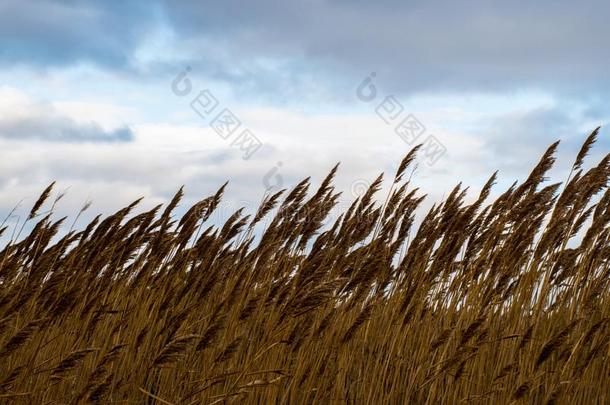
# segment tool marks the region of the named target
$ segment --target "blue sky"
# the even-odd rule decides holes
[[[610,50],[606,43],[610,6],[607,2],[527,1],[499,2],[476,0],[465,5],[446,1],[222,1],[0,1],[0,211],[7,212],[22,199],[26,207],[50,181],[57,180],[59,189],[70,188],[59,209],[71,214],[88,199],[94,202],[92,213],[107,213],[143,195],[150,206],[165,201],[184,183],[190,202],[211,193],[226,180],[230,180],[227,212],[238,205],[255,206],[268,187],[288,187],[309,174],[317,181],[338,161],[343,162],[337,183],[348,201],[381,171],[391,172],[412,145],[396,133],[396,125],[410,115],[425,128],[417,142],[433,139],[444,153],[436,159],[421,159],[413,180],[435,201],[461,180],[475,192],[495,169],[500,169],[499,188],[525,176],[549,143],[562,138],[556,175],[562,179],[585,135],[608,120]],[[224,109],[229,109],[241,125],[225,140],[209,123]],[[199,116],[190,104],[203,90],[212,96],[218,107],[208,116]],[[261,144],[246,160],[237,140],[247,129]],[[191,91],[183,97],[172,92],[172,84],[186,68]],[[359,87],[370,74],[377,97],[366,102],[358,95]],[[603,129],[592,161],[608,150],[607,129]]]

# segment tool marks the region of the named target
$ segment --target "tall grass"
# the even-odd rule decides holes
[[[425,198],[404,179],[415,158],[417,147],[403,159],[387,198],[377,198],[381,177],[331,227],[321,227],[340,196],[331,184],[337,167],[312,192],[308,178],[291,190],[268,196],[250,217],[239,209],[220,227],[206,225],[221,201],[225,187],[191,207],[180,219],[171,216],[184,194],[181,189],[167,206],[132,215],[138,201],[106,218],[97,218],[82,230],[57,236],[63,221],[44,211],[53,188],[47,188],[27,218],[37,222],[29,234],[5,246],[0,253],[0,401],[27,404],[130,403],[186,404],[255,403],[430,403],[610,403],[610,369],[608,359],[610,336],[610,293],[609,288],[610,156],[588,171],[582,164],[597,136],[597,130],[586,141],[565,184],[545,185],[545,175],[553,164],[557,144],[551,145],[523,183],[513,185],[494,201],[486,203],[497,175],[491,177],[474,203],[465,204],[466,190],[457,185],[444,201],[434,206],[413,230],[415,211]],[[257,239],[254,228],[266,224]]]

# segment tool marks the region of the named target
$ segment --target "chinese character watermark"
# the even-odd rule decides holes
[[[228,108],[219,108],[221,103],[212,93],[209,89],[203,89],[194,97],[190,103],[190,107],[199,117],[208,122],[210,127],[224,140],[228,140],[232,138],[230,145],[236,147],[243,153],[241,158],[248,160],[257,151],[263,146],[262,142],[247,128],[243,128],[241,120]],[[193,85],[188,76],[192,69],[188,66],[184,71],[180,72],[174,79],[171,84],[171,89],[174,95],[181,97],[189,96],[193,90]]]
[[[396,135],[408,145],[413,147],[416,143],[422,143],[423,161],[429,166],[433,166],[447,151],[445,146],[432,133],[425,138],[426,128],[413,114],[405,114],[405,108],[394,95],[387,95],[375,108],[375,112],[380,119],[387,125],[392,126]],[[359,100],[366,103],[370,103],[377,99],[378,93],[377,87],[372,83],[377,74],[373,72],[362,81],[356,90],[356,95]]]

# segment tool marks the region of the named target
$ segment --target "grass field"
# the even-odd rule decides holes
[[[321,226],[340,196],[331,184],[337,168],[312,190],[308,178],[284,193],[270,194],[250,217],[240,209],[218,228],[206,223],[223,198],[224,186],[186,211],[179,219],[172,216],[183,195],[181,189],[167,206],[135,214],[137,202],[70,233],[52,214],[52,187],[47,188],[28,215],[34,230],[0,250],[0,402],[26,404],[67,404],[90,403],[223,404],[346,403],[385,404],[530,403],[551,404],[610,403],[609,345],[610,339],[609,241],[610,205],[610,156],[586,171],[582,165],[598,134],[595,130],[582,146],[567,181],[547,185],[545,175],[554,163],[557,144],[551,145],[523,183],[514,185],[492,202],[487,201],[496,176],[492,176],[474,203],[465,204],[466,190],[459,186],[427,213],[414,230],[415,212],[425,197],[407,181],[417,153],[417,147],[404,158],[387,197],[375,195],[382,185],[381,177],[328,229]]]

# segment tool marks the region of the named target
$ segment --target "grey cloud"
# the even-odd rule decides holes
[[[610,60],[610,52],[605,44],[609,29],[605,19],[610,9],[610,3],[598,1],[581,4],[566,1],[516,2],[501,3],[478,1],[469,3],[408,1],[357,2],[337,1],[287,2],[264,1],[253,3],[234,0],[203,5],[199,2],[185,1],[178,4],[166,2],[166,9],[173,27],[185,38],[201,37],[227,44],[225,51],[235,60],[254,59],[261,57],[292,58],[322,64],[329,74],[334,72],[348,79],[376,70],[381,81],[385,79],[393,92],[408,92],[422,90],[440,90],[445,91],[471,89],[498,90],[521,85],[538,87],[594,90],[608,84],[605,68]]]
[[[407,94],[416,91],[504,90],[527,86],[553,91],[605,93],[609,83],[605,69],[610,61],[610,51],[605,42],[610,33],[606,18],[610,11],[610,3],[599,0],[578,4],[567,0],[530,2],[492,2],[480,0],[467,3],[443,1],[377,1],[315,0],[306,2],[261,0],[256,2],[233,0],[214,2],[157,0],[152,2],[50,1],[25,2],[6,0],[0,3],[0,64],[28,63],[40,66],[67,65],[87,60],[113,69],[130,69],[134,53],[153,29],[166,26],[176,34],[176,40],[192,49],[191,62],[207,74],[240,86],[250,96],[264,91],[281,98],[295,88],[306,89],[319,84],[340,89],[346,95],[363,75],[375,70],[390,92]]]
[[[134,51],[149,28],[155,6],[144,2],[61,1],[43,0],[35,1],[3,0],[0,3],[0,64],[27,64],[45,68],[56,66],[63,66],[83,62],[90,62],[115,68],[127,68]]]
[[[610,149],[610,142],[607,135],[609,130],[603,126],[604,122],[593,122],[583,130],[583,118],[580,114],[572,113],[559,106],[543,107],[519,113],[512,113],[491,118],[481,123],[481,128],[478,138],[484,140],[484,149],[489,155],[488,162],[498,166],[509,172],[522,173],[524,168],[524,162],[535,162],[553,141],[561,140],[556,167],[563,169],[569,169],[574,160],[576,151],[580,148],[586,137],[596,127],[602,124],[600,135],[589,162],[595,162],[601,158],[601,153]],[[586,117],[586,111],[582,114]]]
[[[130,128],[125,126],[109,130],[103,128],[95,122],[85,123],[78,123],[68,117],[63,115],[46,105],[32,105],[26,114],[0,117],[0,138],[20,140],[40,140],[50,142],[128,142],[133,141],[134,135]]]

